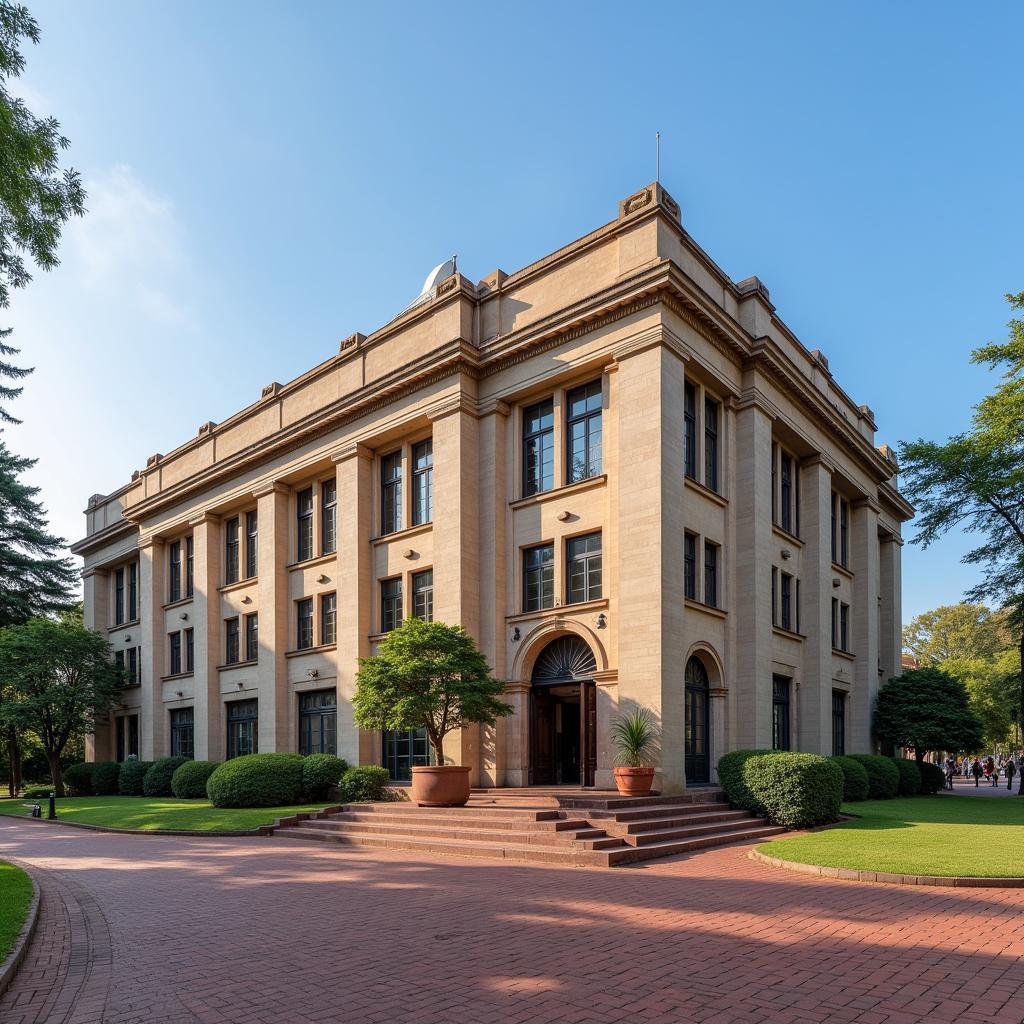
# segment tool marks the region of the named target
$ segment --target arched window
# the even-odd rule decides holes
[[[687,662],[684,675],[685,687],[685,772],[688,785],[710,782],[709,717],[709,677],[704,663],[697,656],[692,656]]]
[[[566,682],[589,680],[597,669],[595,656],[588,645],[581,638],[572,635],[557,638],[547,645],[538,657],[534,666],[531,679],[534,684],[550,684],[556,682]]]

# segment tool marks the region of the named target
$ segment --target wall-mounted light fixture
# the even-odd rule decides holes
[[[417,557],[417,553],[414,549],[408,548],[403,551],[403,557],[407,559],[413,559]]]
[[[176,691],[175,692],[176,697],[180,699],[184,697],[184,692],[180,690]]]
[[[322,584],[330,582],[330,578],[324,574],[320,574],[316,579],[316,582]]]
[[[236,685],[239,690],[243,689],[245,685],[243,681],[239,680]]]
[[[781,549],[781,557],[785,560],[789,560],[792,556],[792,552],[788,549],[784,548],[785,549]]]
[[[833,588],[839,588],[841,584],[840,578],[834,577],[832,580],[832,584]]]
[[[189,617],[187,612],[183,612],[180,616],[180,619],[187,622]]]
[[[607,619],[605,613],[600,613],[597,617],[596,624],[598,629],[602,629],[606,628],[607,624]]]
[[[306,674],[308,678],[315,679],[319,677],[319,670],[316,668],[312,668],[307,670]]]
[[[562,522],[566,522],[572,517],[572,513],[566,510],[562,510],[556,517],[558,521]]]
[[[131,637],[130,635],[126,634],[123,638],[125,642],[130,642],[132,638]]]
[[[520,630],[518,626],[516,626],[513,631],[511,638],[513,642],[518,642],[521,638],[521,634]]]
[[[252,599],[251,597],[247,595],[242,600],[243,605],[248,605],[252,603]]]

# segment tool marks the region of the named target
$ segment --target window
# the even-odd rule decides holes
[[[772,711],[773,739],[773,749],[780,750],[790,750],[790,699],[791,679],[773,674],[773,694]]]
[[[838,636],[839,600],[836,598],[832,598],[831,607],[831,645],[834,649],[838,648]]]
[[[194,539],[192,535],[185,538],[186,558],[185,560],[186,564],[185,593],[186,597],[190,597],[194,596]]]
[[[258,512],[254,510],[246,513],[246,578],[250,579],[256,576],[258,572]]]
[[[337,538],[337,483],[334,479],[322,481],[321,486],[321,554],[329,554],[336,552]]]
[[[138,714],[118,717],[115,724],[116,748],[116,758],[118,762],[124,762],[127,757],[133,755],[138,758],[139,748]]]
[[[841,756],[845,754],[845,693],[838,691],[833,691],[832,698],[832,756]]]
[[[849,652],[849,605],[842,603],[840,605],[840,651]]]
[[[780,608],[781,614],[781,625],[783,629],[792,631],[793,627],[792,608],[792,586],[793,576],[782,572],[781,577]]]
[[[236,664],[239,660],[239,621],[238,616],[225,620],[226,637],[225,652],[226,655],[225,660],[225,664]]]
[[[251,613],[245,617],[246,637],[246,645],[245,656],[247,661],[257,661],[259,652],[258,631],[258,613]]]
[[[432,440],[428,439],[415,445],[412,450],[412,525],[420,525],[431,522],[433,517],[433,463]]]
[[[402,595],[402,581],[400,577],[381,581],[381,632],[388,632],[401,624],[403,618]]]
[[[848,567],[849,561],[849,502],[840,498],[840,564],[844,567]]]
[[[388,534],[402,529],[402,465],[401,452],[397,451],[381,459],[381,534]]]
[[[696,479],[696,386],[688,382],[684,386],[684,454],[685,476]]]
[[[182,673],[182,657],[181,636],[180,632],[169,633],[170,659],[170,664],[169,671],[171,675],[176,675]]]
[[[225,527],[225,584],[231,584],[239,581],[239,517],[233,517],[226,522]]]
[[[684,536],[684,596],[689,599],[696,600],[697,571],[696,566],[696,535],[687,532]]]
[[[570,540],[567,547],[567,603],[574,603],[600,599],[602,595],[602,576],[601,533],[598,532]]]
[[[194,757],[194,712],[192,708],[183,708],[170,710],[170,751],[172,757],[184,757],[190,759]]]
[[[528,612],[554,607],[554,544],[545,544],[523,550],[523,611]]]
[[[382,762],[388,769],[392,780],[409,780],[412,776],[411,769],[415,766],[426,766],[432,762],[431,749],[425,729],[403,731],[386,731],[382,737]]]
[[[335,593],[321,595],[320,601],[321,627],[321,644],[327,645],[336,643],[336,604],[337,598]]]
[[[115,571],[115,606],[114,625],[120,625],[125,621],[124,616],[125,604],[124,600],[125,594],[125,572],[123,568],[120,568]]]
[[[298,601],[296,606],[297,614],[297,649],[306,649],[313,646],[313,602],[310,598]]]
[[[703,599],[705,604],[712,607],[718,607],[718,545],[710,542],[704,542],[704,590]]]
[[[566,397],[567,405],[567,482],[570,483],[594,477],[601,473],[602,459],[602,382],[598,380],[569,391]]]
[[[139,672],[139,648],[132,647],[127,650],[127,674],[126,685],[137,685],[140,683]]]
[[[182,577],[181,572],[181,541],[174,541],[169,546],[169,602],[173,603],[181,599],[182,595],[181,584]]]
[[[236,701],[227,703],[227,759],[258,752],[258,700],[251,700]]]
[[[550,490],[554,485],[554,423],[553,400],[549,398],[523,410],[523,489],[526,496]]]
[[[125,672],[125,653],[123,650],[115,651],[114,658],[114,663],[123,684],[127,683]]]
[[[780,483],[781,527],[788,532],[792,532],[792,486],[793,460],[788,454],[782,453],[780,460]]]
[[[185,672],[194,672],[194,632],[192,628],[184,630],[185,640]]]
[[[138,617],[138,563],[134,562],[128,566],[128,617],[129,621],[135,621]]]
[[[831,559],[833,563],[837,563],[838,559],[838,526],[837,521],[838,503],[839,499],[837,494],[833,491],[831,497]]]
[[[424,621],[433,621],[433,570],[425,570],[412,575],[413,616]]]
[[[704,413],[704,444],[705,470],[704,483],[706,487],[717,492],[719,488],[719,425],[720,403],[710,398],[705,398]]]
[[[778,626],[777,601],[778,579],[778,568],[773,566],[771,572],[772,576],[771,583],[772,625]]]
[[[298,493],[296,501],[297,531],[297,540],[296,561],[303,561],[313,557],[313,488],[308,488]]]
[[[337,750],[337,700],[335,690],[322,690],[299,694],[299,752],[304,756],[321,753],[335,755]]]
[[[778,511],[777,476],[778,454],[778,445],[773,442],[771,446],[771,508],[772,522],[776,524],[779,520]]]

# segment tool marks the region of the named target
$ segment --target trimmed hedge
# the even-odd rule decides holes
[[[143,792],[145,796],[152,796],[156,797],[173,795],[171,786],[174,772],[189,759],[181,756],[163,758],[153,762],[145,774],[143,782]]]
[[[867,800],[870,788],[869,777],[866,769],[860,762],[851,757],[837,755],[829,758],[839,766],[843,773],[844,778],[843,797],[844,801],[860,801]]]
[[[390,774],[386,768],[374,765],[365,765],[346,769],[342,777],[339,789],[340,800],[344,803],[361,803],[388,800],[387,788],[390,781]]]
[[[743,783],[763,808],[762,812],[772,823],[792,828],[804,828],[837,821],[843,797],[844,777],[841,767],[828,758],[813,754],[784,752],[751,756],[743,763]]]
[[[757,800],[744,783],[744,765],[751,757],[776,753],[770,750],[744,749],[725,754],[719,760],[717,768],[720,783],[730,803],[737,808],[761,813],[762,809]]]
[[[115,761],[94,763],[92,767],[92,789],[94,794],[99,796],[118,795],[119,789],[120,764]]]
[[[174,797],[190,799],[207,799],[207,781],[220,763],[218,762],[189,760],[180,765],[174,772],[171,781],[171,791]]]
[[[891,758],[899,773],[898,795],[903,796],[921,795],[922,791],[922,774],[915,760]]]
[[[328,754],[312,754],[303,758],[303,793],[307,799],[318,801],[327,799],[331,788],[338,786],[343,774],[348,770],[348,764],[341,758]]]
[[[945,788],[945,773],[939,765],[925,761],[920,766],[922,782],[921,789],[921,794],[934,794]]]
[[[153,763],[134,760],[127,760],[121,764],[119,775],[119,794],[127,796],[144,796],[143,788],[145,775]]]
[[[36,784],[24,788],[20,795],[23,799],[46,799],[54,790],[52,785],[46,785]]]
[[[855,754],[849,756],[863,765],[867,772],[869,780],[869,799],[887,799],[894,798],[899,790],[900,774],[892,758],[874,755],[865,755]]]
[[[95,765],[87,762],[70,765],[63,773],[63,780],[66,788],[72,796],[86,796],[93,795],[93,772]]]
[[[223,808],[278,806],[297,803],[301,796],[303,784],[303,758],[299,754],[279,753],[243,755],[223,763],[210,776],[207,783],[207,795],[215,806]]]

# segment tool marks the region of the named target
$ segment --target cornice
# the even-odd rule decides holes
[[[81,539],[70,546],[70,551],[74,554],[83,556],[89,552],[108,543],[123,533],[131,533],[135,528],[135,524],[125,518]]]
[[[190,527],[194,528],[203,525],[215,525],[220,523],[221,517],[209,511],[205,511],[188,518],[187,522]]]
[[[357,441],[346,444],[332,452],[330,457],[333,463],[340,463],[345,462],[355,457],[360,457],[369,460],[373,458],[373,451],[363,443]]]
[[[278,481],[268,481],[256,486],[252,491],[252,496],[257,499],[276,493],[285,495],[290,493],[290,488]]]

